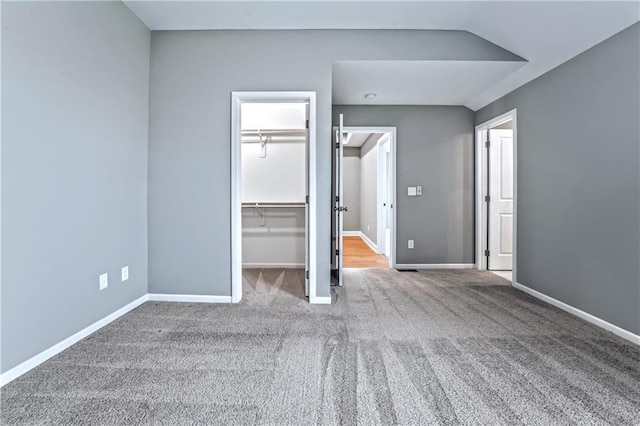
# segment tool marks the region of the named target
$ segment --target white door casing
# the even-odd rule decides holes
[[[306,145],[305,159],[306,163],[305,168],[306,171],[305,176],[306,180],[305,187],[307,191],[305,199],[305,296],[309,297],[310,278],[308,274],[310,262],[309,254],[310,256],[310,219],[309,196],[309,137],[310,109],[310,104],[307,102],[306,107],[305,116],[307,125],[306,126]]]
[[[489,162],[489,181],[488,248],[489,252],[488,261],[488,270],[512,270],[513,260],[513,215],[514,209],[513,162],[513,130],[507,129],[490,129],[489,136],[488,158]]]
[[[394,207],[396,198],[395,184],[396,180],[396,168],[395,164],[396,152],[396,138],[397,130],[395,127],[357,126],[343,126],[343,130],[342,134],[349,133],[364,133],[368,134],[377,133],[384,134],[377,140],[378,159],[377,172],[377,201],[378,205],[377,212],[377,241],[384,241],[386,246],[383,251],[381,248],[383,244],[377,244],[378,254],[385,254],[389,260],[389,265],[392,269],[396,267],[395,255],[396,251],[396,225],[397,213]],[[384,174],[379,172],[384,168],[385,163],[380,160],[386,157],[380,154],[385,150],[389,159],[386,164],[387,170],[387,178],[385,183]],[[339,133],[339,128],[334,126],[334,136],[336,140]],[[388,200],[387,205],[383,206],[383,201],[386,195]],[[334,179],[337,179],[338,173],[334,169],[333,174]],[[388,194],[384,195],[384,187],[387,188]],[[386,224],[385,221],[385,213],[382,207],[386,207]],[[337,184],[332,187],[337,193]],[[382,147],[383,142],[385,146],[383,151]],[[337,203],[333,205],[337,208]],[[333,229],[338,229],[335,225]]]
[[[307,151],[307,193],[310,199],[306,207],[307,211],[306,268],[308,272],[308,288],[309,302],[323,304],[330,303],[330,297],[319,297],[316,290],[317,286],[318,257],[316,251],[318,236],[316,204],[316,108],[316,92],[268,92],[231,92],[231,99],[231,299],[234,304],[242,300],[242,188],[241,135],[241,103],[246,102],[303,102],[308,104]]]

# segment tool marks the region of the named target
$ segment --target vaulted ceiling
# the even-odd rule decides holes
[[[372,29],[461,30],[473,33],[527,60],[523,63],[486,64],[429,63],[370,61],[366,64],[349,61],[334,64],[334,102],[342,104],[419,104],[464,105],[476,110],[592,47],[640,20],[640,1],[360,1],[356,0],[330,1],[264,1],[125,1],[126,5],[152,30],[293,29]],[[377,92],[376,99],[364,100],[364,92]]]

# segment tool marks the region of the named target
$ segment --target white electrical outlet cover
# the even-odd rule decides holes
[[[129,278],[129,270],[128,266],[125,266],[121,268],[121,278],[122,282],[127,281]]]
[[[416,189],[417,196],[421,196],[422,194],[422,186],[417,186]]]
[[[100,290],[103,290],[107,288],[108,286],[108,273],[104,273],[99,276],[99,286]]]
[[[416,196],[417,191],[416,187],[408,187],[408,196]]]

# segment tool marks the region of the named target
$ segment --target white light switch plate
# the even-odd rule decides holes
[[[121,268],[121,281],[123,282],[128,280],[129,278],[129,270],[128,266],[125,266]]]
[[[416,196],[417,190],[417,188],[415,187],[408,187],[408,196]]]
[[[99,286],[100,290],[103,290],[107,288],[108,286],[108,273],[104,273],[99,276]]]
[[[408,247],[409,249],[413,249],[414,247],[414,240],[408,240]]]

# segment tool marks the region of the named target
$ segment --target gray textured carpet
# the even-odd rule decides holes
[[[303,301],[301,270],[246,270],[244,301],[238,305],[155,303],[145,304],[1,389],[2,424],[267,424],[272,425],[347,424],[640,424],[640,350],[631,344],[511,288],[505,280],[483,271],[436,271],[409,273],[378,269],[346,271],[345,287],[335,291],[333,306],[312,306]]]

